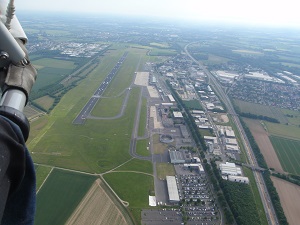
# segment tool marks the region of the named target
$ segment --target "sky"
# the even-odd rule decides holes
[[[299,11],[300,2],[297,0],[15,0],[16,9],[22,11],[45,11],[87,13],[129,15],[158,17],[194,21],[192,22],[215,21],[242,23],[248,23],[256,25],[287,26],[293,26],[300,27],[300,15]]]

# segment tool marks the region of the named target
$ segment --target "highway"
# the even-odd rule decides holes
[[[240,135],[242,143],[243,142],[245,149],[249,162],[249,164],[258,167],[258,165],[248,139],[241,124],[238,116],[235,111],[229,98],[222,88],[221,86],[214,76],[199,62],[193,58],[190,54],[187,49],[191,43],[185,46],[185,51],[188,56],[196,63],[197,63],[207,76],[212,87],[224,104],[226,105],[228,113],[232,116],[232,119],[236,126]],[[267,219],[269,225],[274,225],[279,224],[276,214],[274,210],[272,202],[270,201],[270,197],[268,192],[263,178],[261,172],[256,171],[254,170],[253,172],[255,179],[262,201]]]
[[[119,70],[122,64],[126,58],[128,54],[128,52],[125,52],[121,58],[118,61],[112,70],[107,76],[94,93],[93,95],[87,103],[82,109],[75,119],[73,120],[73,124],[78,125],[83,125],[98,101],[101,96],[104,92],[112,80]]]

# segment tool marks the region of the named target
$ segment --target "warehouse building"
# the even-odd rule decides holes
[[[184,153],[180,151],[169,151],[170,159],[172,164],[181,164],[186,162],[185,159]]]
[[[234,182],[240,183],[244,183],[249,184],[249,180],[248,177],[238,176],[228,175],[228,180]]]
[[[238,167],[234,164],[236,163],[231,163],[227,162],[224,164],[220,164],[219,167],[222,175],[229,175],[238,176],[242,175],[241,168]]]
[[[180,200],[179,196],[178,189],[176,182],[175,176],[166,176],[167,186],[169,197],[170,204],[171,203],[178,203]]]

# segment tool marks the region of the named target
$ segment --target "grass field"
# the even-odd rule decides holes
[[[154,134],[152,138],[153,138],[153,142],[154,154],[163,154],[166,149],[167,149],[168,145],[164,143],[162,143],[160,142],[160,138],[158,134]]]
[[[52,169],[51,167],[47,167],[39,165],[35,165],[36,179],[36,190],[40,190],[39,189],[46,178],[49,174]]]
[[[35,65],[40,66],[53,68],[68,69],[72,69],[76,68],[76,65],[71,61],[63,60],[48,58],[42,58],[44,59],[39,59],[32,62],[34,66]]]
[[[189,101],[183,101],[184,104],[190,109],[199,110],[203,110],[203,109],[199,101],[200,100],[191,100]]]
[[[139,224],[141,220],[141,216],[140,213],[142,208],[147,208],[149,207],[148,203],[148,199],[149,193],[152,193],[154,189],[154,184],[153,177],[148,175],[133,173],[125,173],[121,172],[119,173],[114,173],[104,174],[104,178],[114,190],[121,199],[125,201],[129,202],[129,208],[137,223]]]
[[[233,52],[243,55],[247,55],[260,56],[264,54],[264,53],[256,51],[243,49],[239,49],[241,50],[232,50]]]
[[[178,53],[174,50],[170,49],[157,49],[156,48],[152,49],[149,53],[150,56],[172,56],[177,54]]]
[[[130,143],[130,135],[132,131],[138,96],[140,92],[140,88],[133,88],[130,94],[128,103],[124,113],[123,117],[115,120],[87,120],[86,125],[78,126],[72,125],[72,122],[79,112],[102,81],[112,69],[116,62],[125,51],[121,45],[114,48],[119,50],[109,50],[94,71],[89,74],[79,85],[68,92],[54,109],[49,116],[37,120],[33,123],[31,136],[28,143],[29,147],[33,153],[33,158],[35,162],[40,163],[83,171],[100,173],[111,169],[127,161],[130,157],[128,150]],[[123,86],[118,82],[118,78],[122,80],[118,73],[116,80],[113,80],[112,84],[115,88]],[[148,56],[139,54],[139,57],[133,57],[134,59],[144,61]],[[131,53],[135,55],[136,49],[126,49],[133,52]],[[122,68],[123,74],[126,74],[126,69]],[[115,94],[112,90],[111,95]],[[132,69],[127,73],[131,73]],[[136,62],[136,68],[138,63]]]
[[[275,107],[267,106],[259,104],[252,103],[238,100],[235,99],[234,101],[235,105],[237,105],[241,112],[246,113],[250,113],[252,114],[266,116],[271,117],[276,119],[282,123],[286,123],[288,121],[281,109]]]
[[[54,225],[52,224],[60,225],[64,224],[69,217],[72,213],[78,204],[85,195],[89,189],[96,178],[91,176],[64,171],[54,169],[53,171],[37,195],[37,202],[36,204],[37,208],[35,220],[35,225]]]
[[[149,46],[153,46],[163,48],[168,48],[171,46],[167,43],[159,43],[153,42],[149,44],[151,45]]]
[[[271,135],[270,139],[275,150],[281,163],[281,164],[285,171],[286,171],[293,174],[300,175],[300,141],[298,140],[292,140],[280,137],[272,136]]]
[[[147,120],[147,100],[146,98],[142,98],[142,102],[140,114],[139,125],[138,132],[138,136],[141,137],[145,135],[146,126]]]
[[[149,161],[140,160],[135,158],[134,158],[128,162],[115,170],[118,171],[133,171],[147,173],[151,175],[153,174],[153,170],[152,163]]]
[[[300,140],[300,127],[293,126],[289,125],[281,124],[277,124],[268,122],[264,122],[265,126],[266,125],[268,133],[272,135],[286,138],[291,139]]]
[[[282,112],[286,117],[288,121],[289,125],[292,125],[300,127],[300,112],[298,111],[294,111],[286,109],[281,109]]]
[[[116,97],[108,98],[101,98],[96,105],[93,110],[91,114],[94,116],[101,117],[112,117],[117,115],[120,113],[122,105],[124,100],[125,94],[123,94],[121,95]]]
[[[208,60],[205,60],[203,61],[205,65],[212,65],[226,63],[230,60],[229,59],[215,55],[209,54]]]
[[[156,165],[157,173],[157,177],[160,179],[165,180],[166,178],[166,176],[175,176],[175,170],[173,164],[167,163],[157,163]]]
[[[47,111],[53,104],[55,99],[51,97],[48,95],[46,96],[44,96],[38,99],[34,100],[34,102],[41,106],[41,107]]]
[[[137,140],[136,151],[138,155],[143,156],[149,156],[151,155],[150,153],[149,146],[148,142],[149,144],[149,139],[145,139],[141,140]]]

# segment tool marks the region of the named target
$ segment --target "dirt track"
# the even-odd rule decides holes
[[[100,184],[101,181],[98,179],[93,185],[89,191],[81,202],[76,209],[73,214],[69,219],[66,224],[69,225],[80,225],[84,224],[95,225],[128,225],[124,218],[122,214],[114,204],[109,197],[101,187]]]
[[[258,120],[246,119],[244,119],[244,120],[251,131],[252,135],[254,136],[255,140],[259,147],[265,159],[268,166],[268,167],[273,168],[277,171],[281,173],[285,173],[282,167],[275,151],[273,147],[269,138],[268,134]]]
[[[279,195],[281,204],[283,208],[285,214],[290,225],[295,225],[299,224],[300,218],[300,187],[296,185],[275,177],[272,177],[272,181],[273,181]]]

